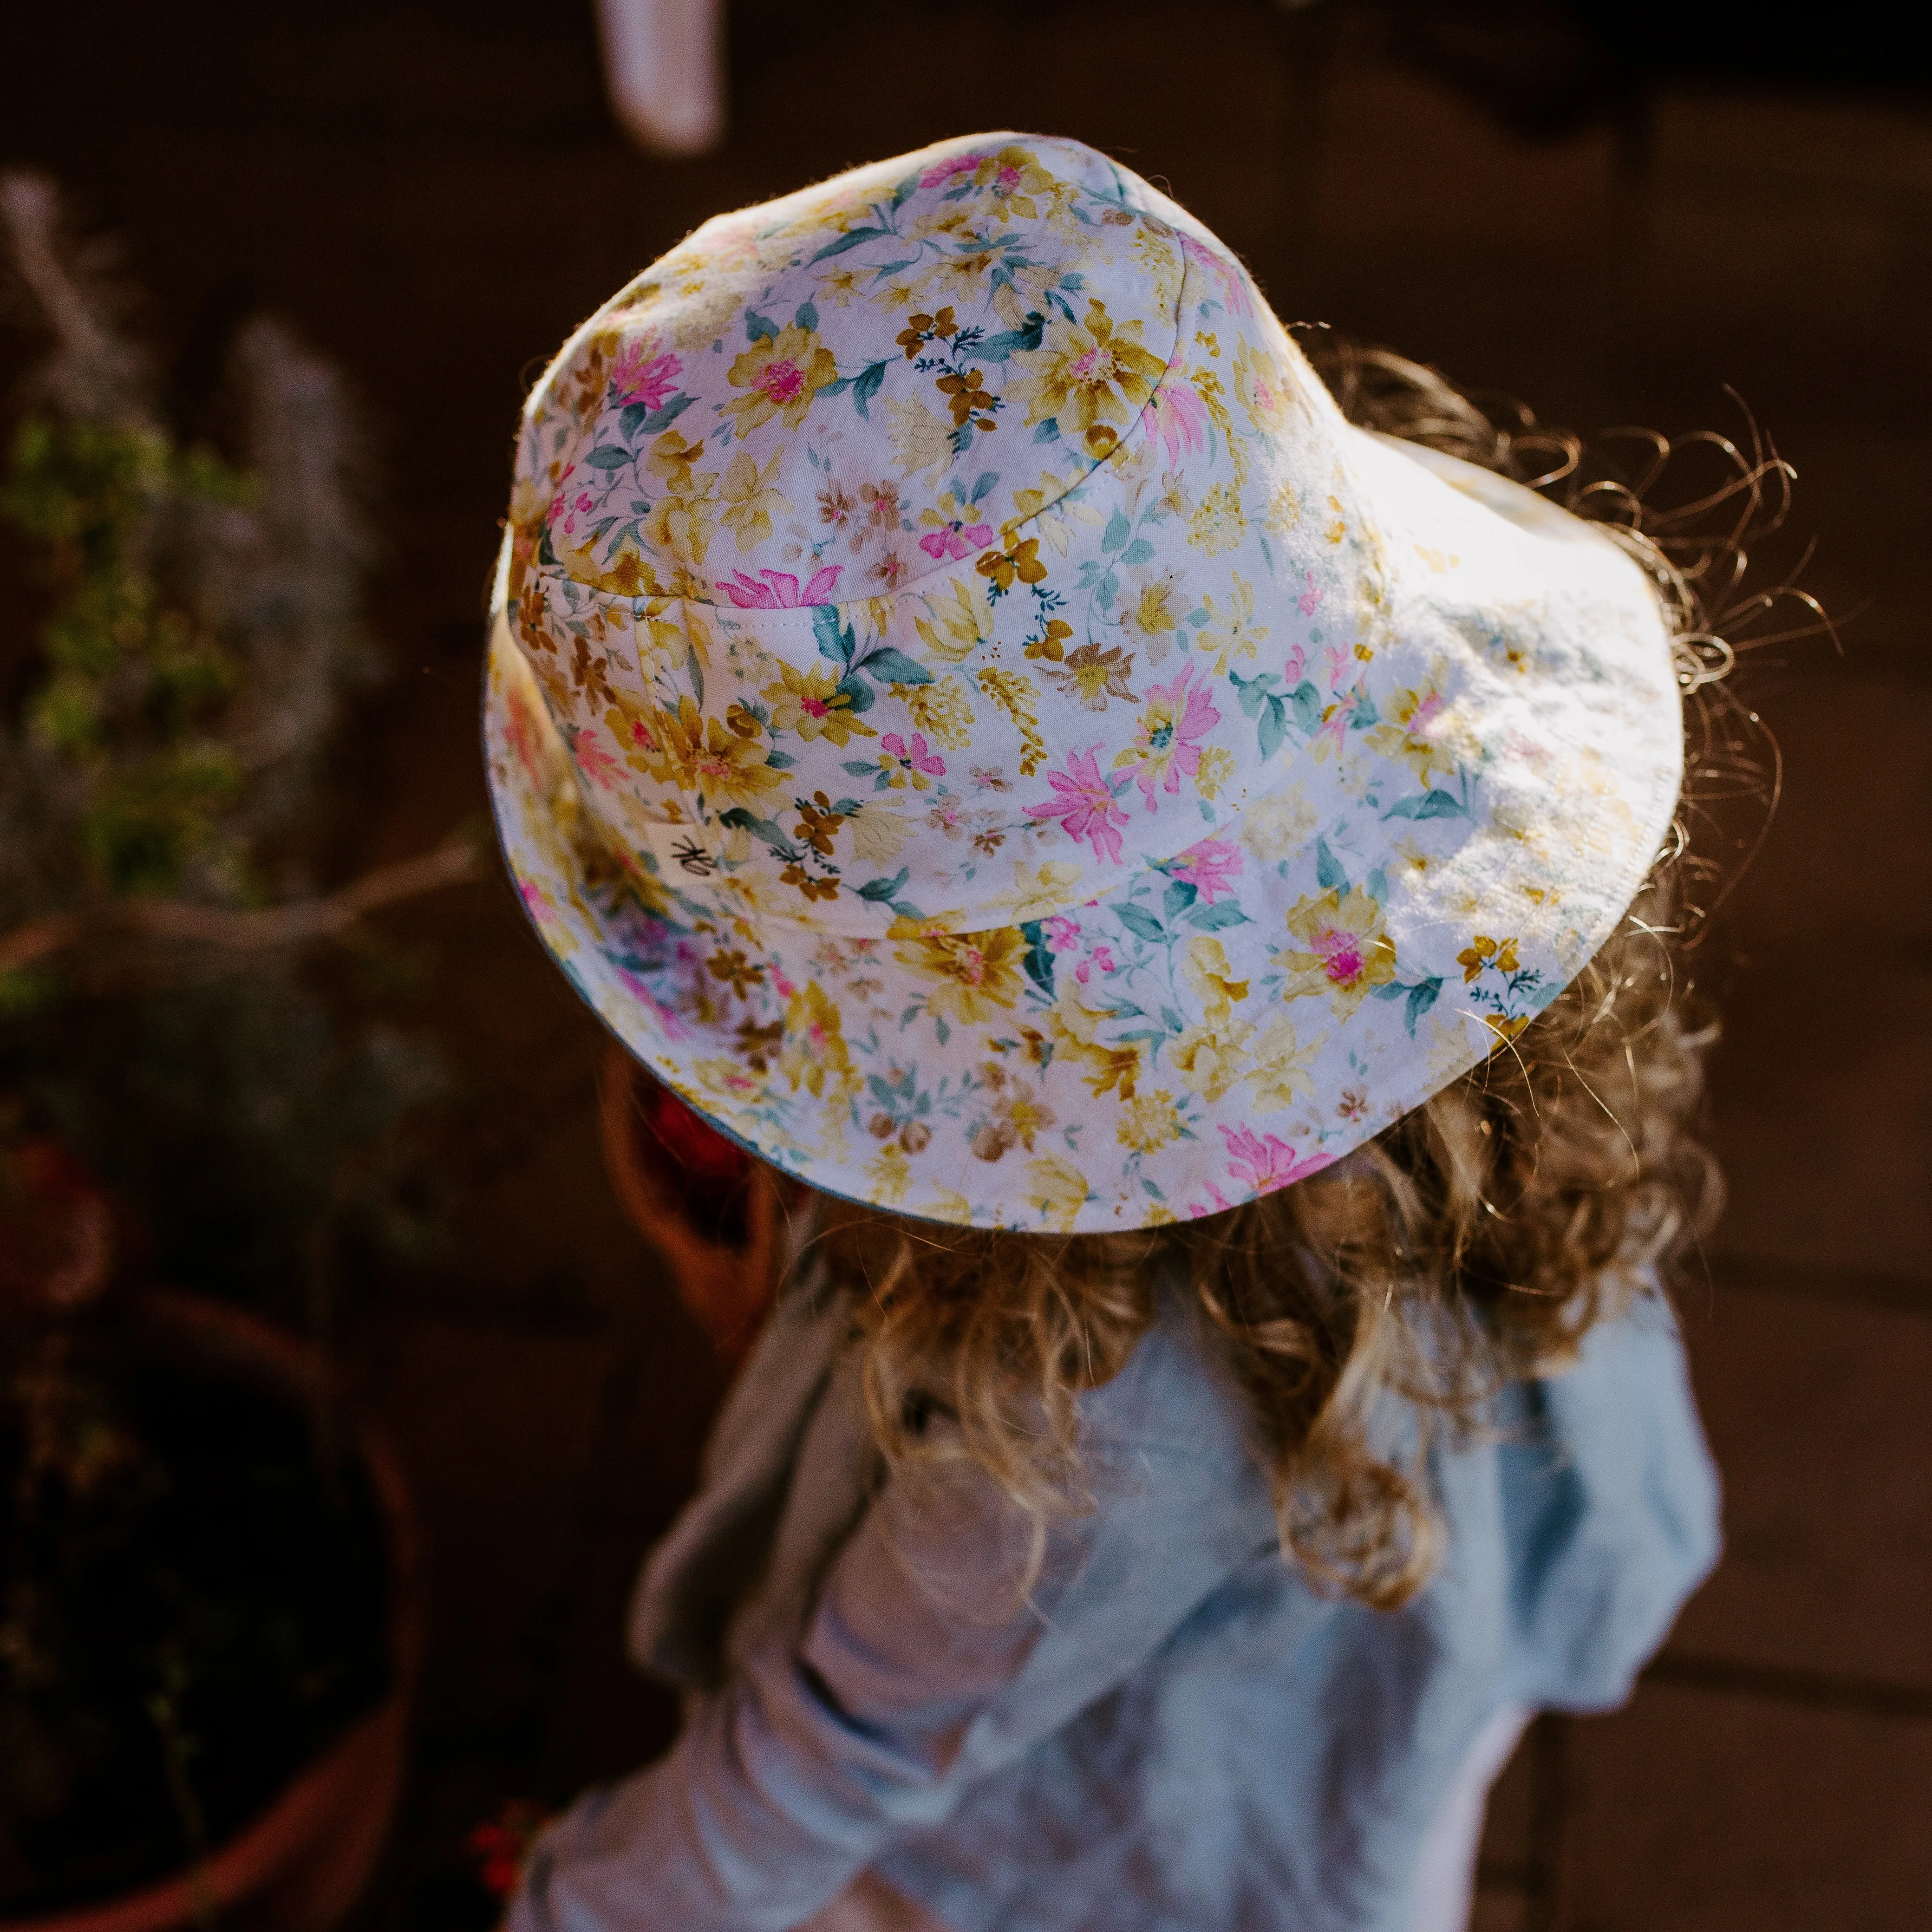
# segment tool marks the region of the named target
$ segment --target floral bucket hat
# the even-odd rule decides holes
[[[598,310],[552,363],[525,407],[488,667],[486,749],[502,842],[539,935],[586,1000],[652,1072],[756,1154],[819,1188],[937,1220],[1028,1229],[1118,1230],[1214,1212],[1312,1174],[1400,1118],[1515,1034],[1574,976],[1621,920],[1668,829],[1681,783],[1682,706],[1668,630],[1645,573],[1604,536],[1525,489],[1454,460],[1351,428],[1232,254],[1147,182],[1075,142],[1002,134],[948,142],[706,224]]]

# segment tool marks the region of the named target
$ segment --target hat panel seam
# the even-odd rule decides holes
[[[1012,532],[1015,541],[1022,540],[1024,530],[1084,488],[1099,472],[1120,460],[1141,439],[1152,435],[1148,412],[1184,356],[1184,321],[1197,270],[1190,256],[1180,249],[1181,271],[1173,316],[1174,336],[1162,372],[1125,434],[1103,455],[1092,460],[1076,477],[1024,519],[1012,520],[998,526],[1000,537]],[[890,598],[916,592],[921,585],[941,586],[954,578],[976,571],[979,558],[938,562],[885,594]],[[603,591],[593,578],[572,569],[554,546],[553,554],[558,556],[557,574],[598,595],[616,596],[621,594]],[[614,307],[608,303],[580,327],[542,380],[548,383],[562,364],[563,356]],[[727,598],[690,597],[686,592],[657,592],[716,609],[730,610],[763,608],[735,604]],[[566,489],[561,481],[544,498],[541,520],[547,528]],[[1178,237],[1179,232],[1151,212],[1129,208],[1136,220]],[[842,610],[859,609],[884,599],[873,596],[826,600],[831,608]],[[595,440],[596,424],[606,414],[601,408],[596,418],[579,430],[576,440]],[[526,406],[525,423],[535,422]],[[980,554],[997,554],[997,545]]]

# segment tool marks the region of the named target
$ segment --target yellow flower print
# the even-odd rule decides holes
[[[1170,311],[1178,293],[1183,267],[1182,258],[1172,238],[1172,232],[1162,226],[1143,224],[1137,230],[1132,247],[1149,278],[1150,302],[1158,312]]]
[[[869,800],[862,803],[858,814],[850,820],[852,849],[856,860],[867,865],[881,868],[892,864],[914,829],[908,820],[884,802]]]
[[[748,998],[752,988],[764,985],[766,968],[762,963],[753,961],[740,949],[725,948],[712,955],[706,962],[706,969],[712,977],[728,986],[742,998]]]
[[[1319,813],[1298,784],[1290,784],[1280,791],[1246,804],[1241,814],[1239,830],[1244,846],[1258,860],[1270,863],[1292,858],[1304,850],[1319,826]]]
[[[1184,479],[1176,472],[1170,471],[1164,473],[1156,502],[1162,512],[1180,520],[1192,518],[1196,507]]]
[[[1174,646],[1186,614],[1187,602],[1182,594],[1178,572],[1170,570],[1144,579],[1123,604],[1119,619],[1123,632],[1144,650],[1150,662],[1160,663]]]
[[[836,358],[821,344],[815,332],[792,323],[737,355],[728,374],[731,385],[748,392],[725,406],[725,413],[735,416],[739,435],[744,436],[776,416],[786,430],[796,430],[802,424],[818,391],[838,379]]]
[[[988,579],[994,588],[1002,592],[1011,590],[1016,581],[1030,586],[1046,579],[1048,568],[1038,558],[1039,538],[1010,540],[1010,532],[1002,535],[1007,548],[989,550],[980,557],[975,566],[977,574]]]
[[[1171,1094],[1164,1089],[1138,1096],[1126,1105],[1116,1127],[1118,1142],[1134,1154],[1151,1154],[1180,1137],[1181,1124]]]
[[[1223,1026],[1232,1017],[1234,1004],[1248,998],[1250,982],[1232,978],[1233,970],[1221,940],[1204,934],[1190,940],[1183,964],[1184,978],[1201,1003],[1204,1018],[1210,1028]]]
[[[992,607],[986,586],[980,580],[953,578],[944,590],[921,599],[928,616],[914,618],[915,628],[928,654],[944,664],[958,664],[991,634],[993,622]]]
[[[1269,500],[1267,514],[1269,524],[1274,529],[1284,532],[1293,530],[1300,522],[1303,512],[1299,495],[1289,483],[1284,482],[1278,485]]]
[[[1500,974],[1513,974],[1521,970],[1516,938],[1513,937],[1499,941],[1479,934],[1473,938],[1472,944],[1456,956],[1456,964],[1463,967],[1465,984],[1472,982],[1486,968],[1493,965]]]
[[[604,713],[604,725],[633,769],[644,772],[658,784],[682,784],[683,779],[674,745],[666,738],[668,715],[658,707],[640,706],[620,694],[616,704]]]
[[[1083,325],[1060,318],[1048,326],[1040,350],[1016,353],[1028,405],[1028,424],[1056,419],[1064,436],[1078,436],[1093,454],[1105,454],[1144,406],[1162,374],[1163,364],[1140,340],[1142,324],[1138,317],[1118,327],[1102,301],[1090,299]]]
[[[1264,352],[1258,352],[1244,340],[1238,349],[1232,365],[1233,384],[1237,397],[1257,434],[1278,436],[1288,428],[1294,398],[1286,372]]]
[[[944,470],[954,459],[949,428],[945,421],[921,400],[888,400],[889,435],[894,456],[908,476],[916,476],[928,471]]]
[[[703,451],[703,443],[688,444],[675,428],[656,439],[646,466],[664,481],[664,492],[645,519],[644,530],[652,545],[692,569],[701,567],[716,526],[716,475],[709,472],[700,476],[692,466]]]
[[[1022,964],[1028,949],[1027,940],[1017,927],[1006,926],[970,933],[927,932],[895,949],[898,962],[934,984],[927,995],[927,1010],[934,1017],[963,1025],[975,1025],[994,1017],[997,1009],[1012,1009],[1022,992]]]
[[[1246,1042],[1253,1029],[1247,1022],[1230,1020],[1217,1027],[1190,1026],[1167,1048],[1168,1055],[1187,1088],[1211,1103],[1222,1099],[1246,1070]]]
[[[1194,781],[1200,796],[1211,800],[1216,797],[1221,788],[1232,779],[1238,767],[1232,752],[1222,746],[1210,746],[1202,751]]]
[[[1064,908],[1082,877],[1082,868],[1076,862],[1049,859],[1035,868],[1022,861],[1015,861],[1016,890],[1000,896],[992,902],[1010,910],[1016,923],[1046,918]]]
[[[693,698],[682,697],[676,715],[658,708],[650,716],[650,729],[662,764],[651,770],[653,776],[700,794],[714,810],[720,802],[751,806],[778,785],[778,776],[767,764],[767,747],[742,729],[734,730],[716,717],[703,718]],[[748,715],[736,712],[738,722],[758,729]],[[653,755],[648,745],[643,748],[647,760]]]
[[[1270,627],[1254,622],[1255,595],[1252,586],[1237,572],[1230,572],[1232,590],[1227,595],[1225,609],[1218,608],[1212,594],[1204,595],[1202,601],[1209,622],[1199,634],[1199,648],[1214,655],[1214,675],[1226,676],[1231,662],[1239,658],[1256,658],[1258,645],[1269,637]]]
[[[1246,523],[1239,492],[1232,485],[1223,484],[1214,486],[1204,498],[1193,515],[1187,541],[1212,556],[1236,548],[1245,535]]]
[[[723,1102],[728,1114],[742,1105],[755,1104],[764,1096],[767,1084],[766,1078],[735,1060],[722,1057],[698,1060],[692,1066],[701,1095],[715,1102]]]
[[[1028,1162],[1024,1199],[1051,1229],[1070,1233],[1091,1190],[1084,1174],[1061,1156],[1050,1156]]]
[[[964,686],[957,676],[949,676],[935,682],[923,685],[893,685],[892,694],[904,703],[914,725],[935,742],[951,749],[966,749],[970,746],[974,717]]]
[[[965,1196],[950,1188],[934,1184],[928,1203],[928,1211],[932,1217],[964,1226],[970,1223],[974,1205]]]
[[[1010,144],[992,156],[979,157],[971,176],[974,187],[991,191],[993,199],[1004,205],[1006,213],[1030,220],[1038,218],[1039,210],[1034,196],[1052,195],[1056,184],[1053,176],[1042,167],[1030,150]]]
[[[868,1198],[876,1205],[893,1206],[902,1201],[911,1183],[911,1171],[907,1156],[896,1142],[886,1145],[866,1166],[866,1173],[872,1187]]]
[[[1312,1064],[1327,1036],[1321,1035],[1304,1045],[1300,1042],[1292,1019],[1283,1011],[1268,1022],[1254,1043],[1252,1064],[1244,1076],[1252,1086],[1253,1108],[1259,1113],[1275,1113],[1299,1096],[1313,1094]]]
[[[570,561],[572,576],[578,581],[598,590],[627,598],[661,594],[662,587],[652,567],[628,536],[602,565],[595,556],[592,544],[565,551]],[[708,529],[697,532],[699,542],[708,541]]]
[[[816,1097],[824,1097],[829,1082],[834,1096],[848,1092],[856,1083],[856,1075],[843,1035],[841,1015],[837,1005],[814,980],[794,994],[788,1004],[778,1067],[795,1093],[802,1087]]]
[[[1337,890],[1301,898],[1286,917],[1291,938],[1300,941],[1276,953],[1274,962],[1287,976],[1282,994],[1287,998],[1326,994],[1338,1019],[1348,1018],[1374,989],[1393,982],[1396,964],[1396,948],[1384,930],[1381,907],[1359,886],[1343,894]]]
[[[1040,730],[1034,687],[1023,674],[989,667],[980,669],[974,674],[981,692],[1007,713],[1019,731],[1022,745],[1019,766],[1022,776],[1031,776],[1047,760],[1047,747]]]
[[[1063,559],[1068,556],[1074,520],[1097,527],[1101,520],[1097,512],[1083,503],[1069,505],[1065,494],[1068,484],[1052,472],[1042,471],[1040,488],[1014,491],[1012,520],[1001,528],[1001,542],[1010,544],[1018,535],[1018,526],[1030,522],[1035,535]]]
[[[772,703],[771,723],[772,731],[794,733],[809,742],[823,737],[834,746],[845,746],[852,736],[877,736],[876,731],[853,714],[849,694],[838,689],[839,677],[829,664],[819,663],[802,672],[790,664],[781,664],[779,681],[764,686],[762,694]]]
[[[1246,482],[1249,459],[1246,439],[1235,436],[1221,378],[1219,373],[1204,364],[1197,364],[1190,370],[1188,380],[1199,396],[1229,454],[1237,485]]]
[[[1043,670],[1042,676],[1090,711],[1106,711],[1109,698],[1137,701],[1128,681],[1134,664],[1132,656],[1117,646],[1105,647],[1091,640],[1067,654],[1064,663]]]
[[[1448,728],[1447,703],[1436,680],[1442,668],[1432,666],[1432,682],[1420,688],[1398,691],[1382,706],[1386,721],[1367,734],[1366,743],[1383,758],[1402,759],[1412,768],[1420,784],[1430,786],[1433,772],[1453,773],[1457,762],[1456,734]]]
[[[1056,1124],[1057,1115],[1037,1096],[1030,1084],[1009,1076],[1004,1067],[994,1061],[986,1065],[984,1075],[992,1100],[990,1113],[971,1135],[970,1144],[974,1156],[988,1162],[997,1161],[1017,1144],[1033,1154],[1036,1137]]]
[[[700,487],[695,478],[694,466],[704,452],[704,442],[688,442],[682,432],[674,428],[660,434],[653,442],[645,464],[648,470],[662,481],[667,492],[688,494]]]
[[[794,802],[800,817],[794,828],[794,836],[824,858],[833,856],[838,832],[845,821],[846,814],[835,807],[823,789],[815,791],[811,801],[800,798]]]
[[[740,450],[725,470],[722,488],[723,526],[734,532],[738,550],[748,552],[772,535],[772,516],[789,512],[793,506],[789,499],[772,485],[771,480],[782,460],[782,449],[775,452],[761,470],[746,451]]]

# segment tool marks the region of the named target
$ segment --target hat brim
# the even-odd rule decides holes
[[[636,856],[611,852],[580,798],[580,776],[499,604],[490,634],[484,719],[486,760],[501,844],[538,937],[594,1011],[656,1077],[751,1151],[821,1190],[943,1222],[1068,1232],[1118,1230],[1218,1211],[1316,1172],[1402,1117],[1510,1039],[1578,973],[1624,916],[1668,830],[1682,781],[1682,710],[1669,632],[1643,574],[1600,534],[1529,491],[1453,459],[1351,430],[1348,461],[1380,528],[1391,628],[1414,659],[1454,660],[1456,719],[1488,788],[1482,824],[1414,740],[1423,787],[1406,800],[1351,791],[1346,754],[1315,745],[1214,841],[1220,856],[1143,865],[1087,904],[986,933],[837,938],[776,919],[721,920]]]

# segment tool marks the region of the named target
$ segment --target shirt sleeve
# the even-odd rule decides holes
[[[582,1800],[538,1841],[510,1921],[510,1932],[780,1932],[806,1919],[902,1833],[943,1820],[971,1784],[1024,1754],[1132,1673],[1232,1570],[1275,1540],[1266,1481],[1229,1420],[1229,1400],[1192,1345],[1156,1330],[1120,1376],[1083,1405],[1082,1450],[1093,1508],[1053,1527],[1035,1586],[1024,1589],[1030,1532],[1024,1517],[976,1466],[961,1456],[900,1469],[884,1484],[829,1566],[806,1614],[756,1633],[723,1688],[693,1703],[683,1736],[666,1759],[636,1777]]]

